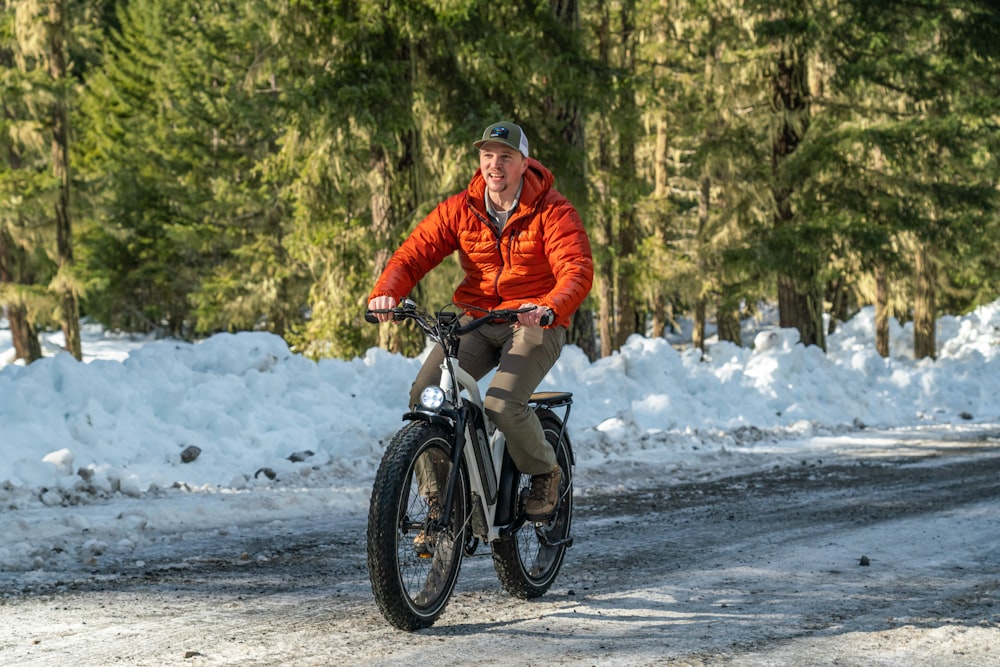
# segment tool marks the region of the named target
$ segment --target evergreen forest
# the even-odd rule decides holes
[[[117,330],[193,339],[224,331],[269,330],[309,357],[356,357],[374,344],[409,355],[421,351],[424,341],[406,326],[369,326],[362,320],[369,290],[393,249],[440,200],[464,188],[479,165],[472,143],[493,121],[511,120],[525,127],[532,149],[579,211],[592,238],[596,271],[594,288],[569,335],[592,359],[613,354],[631,334],[661,336],[684,318],[694,321],[694,344],[704,349],[709,334],[741,344],[739,323],[763,303],[777,304],[781,326],[797,328],[803,343],[825,348],[827,335],[861,307],[875,306],[877,351],[888,356],[890,318],[913,323],[916,356],[934,356],[936,318],[966,312],[1000,297],[1000,7],[992,0],[55,0],[1,0],[0,58],[0,298],[20,360],[40,358],[39,332],[62,328],[67,350],[79,359],[81,318]],[[413,299],[430,310],[447,304],[460,273],[448,260],[421,282]]]

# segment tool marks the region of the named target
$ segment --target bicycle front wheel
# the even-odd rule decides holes
[[[450,519],[446,525],[440,525],[447,483],[452,467],[452,439],[450,431],[443,426],[422,422],[413,422],[402,429],[391,441],[377,471],[370,503],[367,539],[369,577],[376,602],[385,618],[393,625],[406,631],[430,627],[443,611],[454,589],[460,569],[468,522],[468,487],[464,469],[459,469]]]

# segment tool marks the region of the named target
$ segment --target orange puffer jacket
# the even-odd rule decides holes
[[[555,314],[554,326],[569,326],[571,317],[588,294],[593,282],[593,264],[589,240],[579,215],[566,198],[552,187],[554,176],[536,159],[528,158],[519,204],[498,236],[485,209],[485,181],[478,170],[466,190],[450,197],[438,205],[414,230],[390,259],[369,297],[392,296],[398,301],[405,297],[426,274],[454,251],[458,251],[461,265],[466,275],[454,293],[453,303],[485,309],[515,308],[527,302],[550,308]],[[470,308],[471,315],[483,314]]]

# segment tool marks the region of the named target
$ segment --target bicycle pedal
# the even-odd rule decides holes
[[[525,516],[526,521],[533,526],[541,528],[551,524],[556,519],[558,507],[549,514],[545,515]]]
[[[427,535],[423,530],[414,539],[413,544],[413,548],[416,555],[420,558],[432,558],[436,544],[436,537]]]

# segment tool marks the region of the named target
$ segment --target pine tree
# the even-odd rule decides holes
[[[260,25],[248,21],[246,3],[221,3],[208,12],[189,0],[134,0],[119,14],[120,32],[108,50],[100,71],[90,78],[88,94],[81,106],[87,129],[80,151],[96,216],[88,236],[90,277],[100,288],[90,305],[105,323],[129,329],[164,329],[175,335],[262,327],[282,334],[299,318],[305,291],[295,291],[302,278],[283,248],[282,212],[273,190],[260,180],[257,163],[275,150],[277,135],[276,93],[258,64],[270,46]]]

